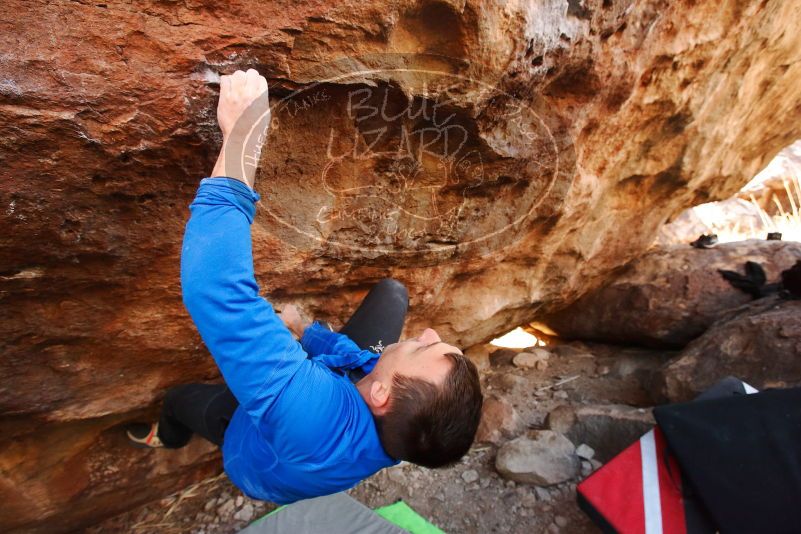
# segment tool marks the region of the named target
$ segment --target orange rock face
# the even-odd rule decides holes
[[[373,281],[390,274],[408,284],[412,301],[408,332],[431,325],[452,341],[467,346],[571,302],[600,283],[609,271],[642,252],[666,218],[693,203],[732,195],[782,147],[801,135],[799,14],[793,3],[597,1],[514,3],[475,1],[166,3],[162,2],[40,3],[7,0],[0,15],[0,270],[0,399],[2,471],[0,524],[3,528],[48,531],[76,528],[174,490],[210,469],[216,459],[209,450],[154,457],[123,448],[116,425],[154,411],[166,386],[218,378],[217,372],[181,305],[178,276],[181,233],[197,182],[210,170],[221,140],[215,124],[216,76],[253,66],[270,80],[274,114],[257,187],[264,198],[253,231],[256,268],[262,289],[278,303],[297,302],[311,315],[339,323]]]

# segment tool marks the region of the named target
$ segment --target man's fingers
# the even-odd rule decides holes
[[[230,93],[231,87],[231,77],[227,75],[223,75],[220,79],[221,97]]]
[[[262,76],[254,69],[249,69],[247,72],[248,81],[248,85],[256,95],[260,95],[267,90],[267,84],[266,79]]]

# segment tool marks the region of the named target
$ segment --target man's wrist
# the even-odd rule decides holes
[[[256,168],[244,164],[243,144],[239,144],[239,151],[226,135],[223,139],[223,144],[212,172],[211,177],[226,177],[235,179],[244,183],[252,189],[254,189]],[[243,163],[238,165],[237,162]],[[239,153],[239,157],[235,156]]]

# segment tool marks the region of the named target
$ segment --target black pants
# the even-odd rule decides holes
[[[179,448],[188,444],[193,432],[221,447],[225,431],[239,403],[225,384],[187,384],[170,388],[165,397],[159,424],[158,435],[164,445],[170,448]],[[354,341],[360,348],[380,353],[386,345],[398,342],[408,308],[408,291],[399,281],[384,278],[371,289],[352,316],[340,331]]]

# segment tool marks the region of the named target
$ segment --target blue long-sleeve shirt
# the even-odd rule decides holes
[[[181,280],[184,303],[239,405],[226,431],[222,449],[225,470],[232,482],[250,497],[283,504],[348,489],[380,469],[398,463],[383,451],[371,411],[347,376],[347,371],[359,367],[369,373],[378,356],[360,349],[350,339],[314,323],[304,334],[301,343],[295,340],[269,302],[261,297],[254,277],[250,229],[259,195],[240,181],[228,178],[207,178],[201,181],[185,231],[181,260]]]

